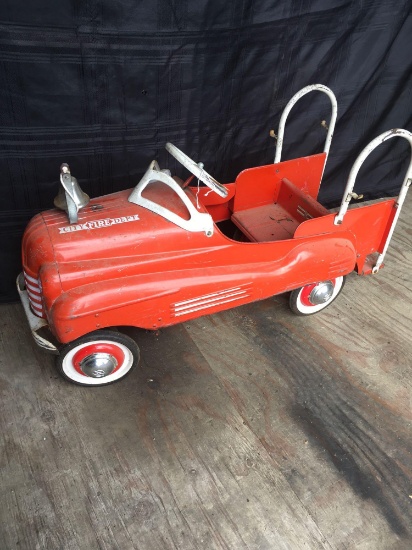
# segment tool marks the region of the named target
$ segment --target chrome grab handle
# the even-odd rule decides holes
[[[195,207],[179,184],[170,176],[170,172],[161,170],[157,162],[153,160],[140,181],[132,191],[128,198],[128,201],[143,207],[159,215],[180,227],[190,232],[204,232],[207,237],[211,237],[214,232],[214,224],[211,215],[205,212],[199,212]],[[156,181],[163,183],[172,189],[179,197],[187,209],[190,215],[189,221],[183,218],[162,205],[142,196],[142,193],[149,184]]]
[[[313,84],[302,89],[293,96],[286,106],[283,112],[279,123],[274,163],[280,162],[282,149],[285,126],[286,120],[292,108],[301,97],[312,91],[320,91],[326,94],[330,99],[332,108],[332,112],[325,144],[323,151],[328,155],[333,135],[337,117],[337,101],[333,92],[327,86],[320,84]]]
[[[345,189],[340,209],[334,220],[335,225],[342,224],[345,215],[348,209],[349,204],[351,200],[355,195],[353,191],[356,177],[363,163],[370,153],[382,143],[394,137],[402,137],[408,140],[411,147],[411,157],[408,169],[402,184],[401,189],[395,204],[397,210],[395,215],[384,246],[382,252],[378,257],[377,263],[371,271],[377,274],[385,256],[403,205],[408,190],[412,182],[412,133],[404,129],[392,129],[381,134],[369,143],[358,156],[350,172],[348,180]]]

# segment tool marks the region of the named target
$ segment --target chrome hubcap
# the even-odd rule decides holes
[[[320,283],[314,287],[309,296],[309,301],[314,305],[320,305],[325,303],[331,299],[333,295],[334,290],[334,286],[332,281],[327,281]]]
[[[82,360],[79,365],[83,373],[87,376],[95,378],[101,378],[107,376],[112,373],[115,369],[118,363],[114,356],[108,353],[94,353],[89,355]]]

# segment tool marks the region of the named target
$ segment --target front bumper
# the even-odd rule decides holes
[[[29,300],[25,285],[23,273],[20,273],[17,278],[16,282],[19,295],[22,304],[31,330],[34,339],[39,346],[40,347],[52,353],[58,353],[57,345],[52,342],[53,338],[48,328],[48,324],[45,319],[35,316],[32,312],[30,307]]]

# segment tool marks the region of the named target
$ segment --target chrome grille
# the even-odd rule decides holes
[[[42,302],[41,289],[40,285],[38,280],[33,277],[29,275],[24,271],[23,271],[26,289],[29,299],[31,308],[34,314],[40,317],[44,317]]]

